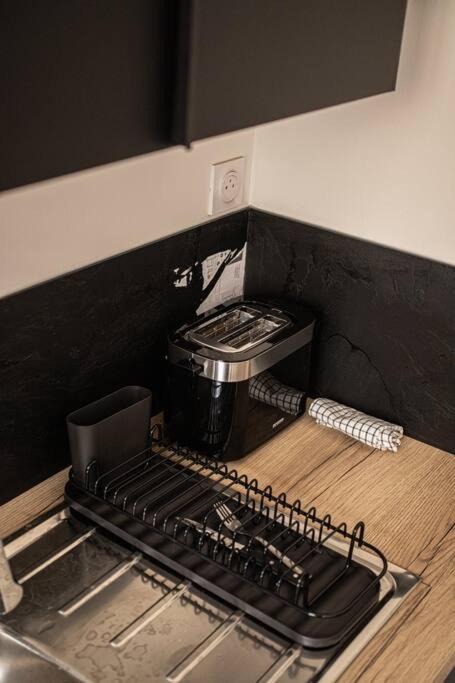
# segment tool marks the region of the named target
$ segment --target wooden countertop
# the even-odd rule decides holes
[[[239,472],[258,479],[261,486],[272,484],[275,493],[286,492],[289,500],[300,498],[305,507],[316,505],[320,516],[329,512],[336,523],[344,521],[351,525],[360,520],[366,523],[366,540],[378,546],[391,561],[420,575],[422,581],[341,678],[341,683],[394,681],[401,683],[425,683],[443,681],[455,663],[455,457],[405,436],[397,454],[376,451],[332,430],[319,426],[306,415],[245,459],[232,464]],[[4,538],[60,499],[67,474],[66,469],[0,508],[0,537]]]
[[[234,464],[238,471],[259,479],[261,487],[271,483],[275,493],[286,492],[289,500],[300,499],[304,507],[316,506],[320,517],[329,512],[335,523],[347,522],[351,526],[361,519],[366,525],[366,540],[379,547],[390,561],[421,575],[422,581],[341,678],[342,683],[369,682],[426,683],[444,681],[455,661],[455,456],[404,436],[399,453],[381,452],[363,445],[333,430],[319,426],[307,415],[243,460]]]

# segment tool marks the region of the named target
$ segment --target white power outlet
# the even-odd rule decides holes
[[[244,191],[244,181],[245,157],[239,157],[234,159],[212,165],[209,194],[209,214],[212,215],[218,213],[229,211],[242,204]]]

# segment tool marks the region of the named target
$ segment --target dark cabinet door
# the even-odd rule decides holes
[[[0,0],[0,189],[5,189],[148,152],[171,144],[171,128],[176,66],[177,0]]]
[[[181,25],[179,87],[173,140],[184,143],[325,107],[393,90],[395,86],[406,6],[406,0],[230,0],[226,2],[215,0],[188,0],[184,4]]]
[[[181,0],[0,0],[0,190],[7,189],[142,154],[174,144],[188,144],[192,141],[394,89],[398,64],[406,0]]]

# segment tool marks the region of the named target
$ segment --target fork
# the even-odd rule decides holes
[[[245,548],[245,544],[235,541],[229,537],[222,535],[217,531],[201,523],[190,518],[175,518],[179,521],[183,521],[185,524],[193,527],[200,532],[205,534],[217,541],[223,540],[221,541],[227,540],[231,543],[231,547],[236,549],[241,550]]]
[[[214,504],[214,508],[218,516],[229,531],[234,534],[239,533],[243,525],[242,523],[224,502],[219,501]],[[253,538],[255,540],[265,547],[266,550],[279,559],[282,564],[293,571],[296,576],[304,573],[303,569],[295,565],[294,561],[289,558],[285,554],[262,537],[258,535]]]

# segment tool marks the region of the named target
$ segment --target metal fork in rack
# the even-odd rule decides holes
[[[229,508],[225,503],[219,501],[214,504],[214,508],[218,516],[228,530],[235,534],[239,533],[243,527],[243,524]],[[263,545],[266,550],[279,559],[281,563],[289,569],[292,569],[297,576],[303,573],[303,569],[295,565],[295,563],[285,554],[260,535],[257,535],[253,538],[262,545]]]

